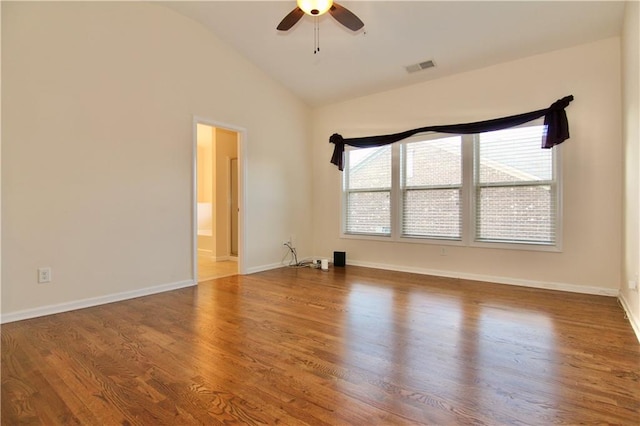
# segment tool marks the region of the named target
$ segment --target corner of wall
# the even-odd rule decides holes
[[[624,293],[620,291],[619,298],[620,302],[622,306],[634,332],[639,342],[640,342],[640,318],[638,318],[631,308],[629,303],[626,298]]]
[[[619,292],[619,299],[638,339],[640,342],[640,296],[637,291],[626,286],[627,282],[631,280],[637,281],[638,271],[640,264],[640,176],[637,166],[640,155],[640,45],[640,4],[636,2],[626,2],[621,39],[622,81],[622,128],[624,167],[624,193],[623,226],[624,241],[622,263],[622,280]]]

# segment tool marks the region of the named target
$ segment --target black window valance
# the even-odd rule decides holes
[[[520,125],[545,116],[544,123],[547,129],[543,137],[542,148],[551,148],[569,138],[568,120],[565,109],[574,98],[570,95],[553,103],[550,107],[526,113],[483,121],[450,125],[440,125],[424,127],[393,134],[345,139],[339,134],[335,133],[328,140],[335,145],[331,163],[336,164],[341,172],[344,168],[344,149],[345,145],[361,148],[387,145],[407,138],[419,133],[434,132],[460,134],[472,134],[500,130]]]

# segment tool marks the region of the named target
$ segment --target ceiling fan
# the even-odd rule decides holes
[[[341,24],[352,31],[357,31],[363,28],[364,24],[358,17],[346,8],[336,3],[332,0],[297,0],[297,7],[287,15],[284,18],[276,28],[280,31],[288,31],[306,14],[317,17],[327,12]]]

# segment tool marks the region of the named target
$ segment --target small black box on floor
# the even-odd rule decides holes
[[[334,260],[333,262],[335,267],[344,267],[346,264],[346,252],[334,251]]]

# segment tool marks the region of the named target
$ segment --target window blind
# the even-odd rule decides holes
[[[545,130],[545,126],[530,126],[523,128],[515,128],[479,134],[476,139],[475,152],[475,185],[476,241],[523,242],[545,244],[554,244],[556,240],[556,200],[553,155],[552,151],[538,149]]]
[[[348,166],[344,181],[345,207],[345,227],[344,232],[358,234],[374,234],[389,235],[391,231],[391,204],[390,199],[392,180],[392,154],[391,145],[382,147],[364,148],[348,152]]]
[[[408,142],[403,145],[403,153],[404,161],[402,185],[403,191],[402,198],[402,236],[459,239],[462,233],[461,224],[462,156],[462,140],[460,136],[449,137],[415,142]]]

